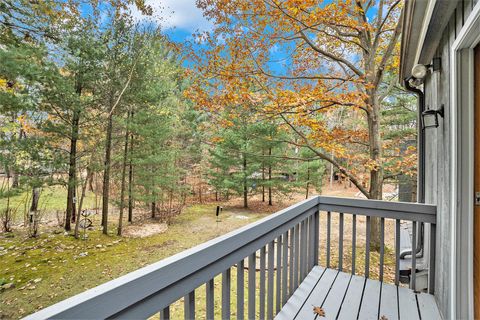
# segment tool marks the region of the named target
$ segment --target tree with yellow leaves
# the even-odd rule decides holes
[[[386,81],[385,74],[396,69],[398,62],[399,37],[401,28],[401,0],[248,0],[198,0],[197,4],[215,25],[212,31],[197,35],[199,49],[195,50],[192,55],[202,76],[190,94],[200,105],[212,110],[246,99],[262,99],[269,102],[262,111],[266,116],[279,117],[299,136],[293,143],[308,148],[319,158],[329,162],[355,185],[362,194],[371,199],[382,199],[386,165],[381,129],[383,105],[395,84],[395,76]],[[372,222],[372,236],[374,248],[379,245],[380,225],[377,220]],[[332,119],[340,113],[348,120],[344,123],[334,123]],[[250,83],[254,83],[259,90],[252,92]]]

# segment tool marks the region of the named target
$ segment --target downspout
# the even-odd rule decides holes
[[[418,138],[418,174],[417,197],[417,202],[421,203],[425,203],[425,133],[421,126],[421,115],[425,109],[425,99],[423,91],[412,86],[411,86],[409,82],[412,78],[412,76],[404,80],[404,85],[407,91],[414,93],[418,96],[418,118],[417,122]]]
[[[417,88],[412,86],[409,81],[413,78],[411,77],[404,79],[404,85],[407,91],[414,93],[418,96],[418,118],[417,122],[418,142],[418,166],[417,173],[418,177],[417,190],[417,202],[421,203],[425,203],[425,133],[421,125],[421,116],[425,108],[425,99],[424,92]],[[420,229],[420,233],[419,242],[416,251],[417,257],[423,257],[424,235],[424,223],[419,224]],[[403,259],[408,255],[412,255],[412,250],[405,250],[400,253],[400,258]],[[418,254],[421,252],[420,256]]]

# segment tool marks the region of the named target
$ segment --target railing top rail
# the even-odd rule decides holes
[[[427,204],[400,202],[394,202],[378,200],[362,199],[338,197],[326,196],[318,196],[319,209],[323,211],[331,211],[357,214],[374,216],[387,218],[409,220],[430,223],[436,223],[436,206]]]
[[[106,318],[113,317],[119,313],[166,288],[171,286],[202,269],[240,249],[259,238],[299,217],[306,212],[317,209],[318,197],[314,197],[291,206],[267,217],[219,237],[130,273],[74,296],[26,317],[25,319],[76,318]]]

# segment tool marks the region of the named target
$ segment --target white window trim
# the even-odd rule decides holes
[[[473,318],[474,307],[473,298],[473,208],[474,194],[473,190],[474,168],[474,144],[473,140],[474,130],[474,99],[473,90],[474,86],[473,49],[480,41],[480,1],[475,6],[453,44],[450,53],[451,83],[451,105],[449,115],[451,122],[451,184],[450,199],[452,219],[451,232],[451,246],[452,258],[451,262],[450,289],[451,313],[448,318],[455,319],[462,317]]]

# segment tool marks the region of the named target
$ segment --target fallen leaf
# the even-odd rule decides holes
[[[388,320],[388,318],[384,315],[383,314],[380,318],[380,320]]]
[[[325,312],[322,308],[318,306],[314,306],[313,309],[314,314],[319,315],[321,317],[325,317]]]

